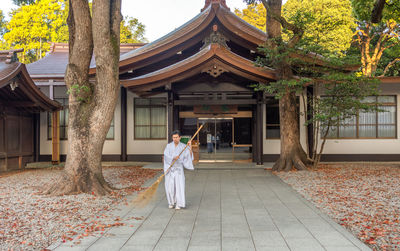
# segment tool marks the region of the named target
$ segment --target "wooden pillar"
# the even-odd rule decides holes
[[[40,113],[36,113],[35,115],[34,113],[34,160],[35,162],[39,162],[40,160]]]
[[[310,101],[312,100],[314,94],[314,90],[313,86],[308,86],[306,89],[307,98],[306,103],[307,101],[307,105],[306,107],[307,111],[305,111],[307,115],[306,117],[308,121],[309,120],[313,118],[312,117],[313,115],[308,111],[312,111],[312,105]],[[307,125],[307,136],[309,152],[309,156],[311,159],[312,155],[312,151],[314,146],[314,140],[313,142],[314,135],[313,124],[311,123]]]
[[[251,132],[252,138],[252,147],[251,152],[252,150],[252,158],[253,162],[257,162],[256,149],[257,142],[256,127],[256,122],[257,124],[256,117],[256,105],[252,105],[252,121],[251,128],[252,134]]]
[[[172,137],[171,134],[174,129],[174,111],[173,98],[173,93],[172,91],[168,91],[167,110],[167,124],[168,132],[167,130],[168,136],[168,142],[172,141]]]
[[[121,87],[121,153],[120,160],[123,161],[127,161],[127,89],[123,87]]]
[[[255,147],[256,153],[256,161],[257,165],[263,165],[263,118],[262,109],[263,93],[261,92],[257,92],[256,97],[257,97],[256,112],[256,149]]]
[[[58,111],[56,111],[52,113],[52,164],[59,164],[60,162],[60,141],[59,122],[60,112]]]

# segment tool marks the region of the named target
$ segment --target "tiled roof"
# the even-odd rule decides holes
[[[21,64],[16,57],[16,53],[23,51],[24,50],[20,49],[18,50],[10,50],[0,51],[0,87],[1,87],[6,84],[17,75],[20,70]]]
[[[121,82],[124,87],[134,89],[139,86],[148,85],[146,88],[150,90],[153,87],[157,87],[186,78],[204,71],[206,69],[219,66],[228,71],[238,75],[242,75],[255,81],[270,80],[275,80],[275,73],[273,69],[255,67],[254,62],[249,60],[234,53],[220,45],[214,43],[204,48],[192,56],[167,67],[130,79],[121,80]]]
[[[16,106],[25,111],[29,112],[52,111],[61,109],[60,104],[46,97],[38,88],[30,77],[24,64],[20,63],[15,53],[21,52],[23,50],[9,50],[7,51],[0,51],[0,101],[3,105]],[[28,103],[27,105],[20,105]]]
[[[65,73],[66,67],[68,63],[68,43],[54,43],[49,53],[43,58],[37,61],[27,65],[28,73],[34,78],[44,78],[48,77],[59,78],[63,78]],[[121,55],[140,47],[144,45],[143,43],[131,44],[120,44],[120,51]],[[94,57],[92,59],[91,65],[94,65]]]

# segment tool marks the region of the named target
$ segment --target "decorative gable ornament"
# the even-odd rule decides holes
[[[211,44],[218,44],[224,47],[229,50],[230,50],[226,42],[230,40],[225,37],[225,36],[218,32],[218,27],[217,25],[213,25],[213,30],[208,37],[204,38],[203,43],[204,43],[200,50],[201,50],[210,45]]]
[[[210,67],[206,68],[201,71],[203,73],[207,73],[215,78],[216,78],[221,75],[221,74],[225,72],[229,72],[229,71],[219,65],[213,65]]]

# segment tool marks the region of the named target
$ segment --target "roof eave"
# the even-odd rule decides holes
[[[193,56],[175,64],[151,73],[131,79],[125,80],[121,80],[121,83],[124,87],[132,90],[136,88],[145,89],[149,90],[166,84],[170,82],[175,82],[186,78],[193,75],[201,73],[203,69],[213,65],[214,64],[218,64],[228,69],[233,73],[259,82],[266,81],[274,81],[276,77],[273,69],[264,69],[255,66],[253,62],[233,53],[229,50],[217,44],[212,44]]]

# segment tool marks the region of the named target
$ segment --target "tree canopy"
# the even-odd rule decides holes
[[[41,58],[50,48],[50,42],[68,42],[68,30],[66,22],[68,11],[65,0],[42,0],[30,5],[24,5],[11,13],[11,18],[7,25],[8,32],[4,34],[4,39],[11,47],[16,49],[23,48],[24,50],[21,61],[25,63],[29,63]]]
[[[2,15],[0,11],[0,36],[3,29],[4,33],[0,46],[4,49],[14,48],[15,49],[23,48],[25,53],[20,57],[22,62],[26,63],[30,63],[42,58],[49,49],[52,42],[68,42],[68,28],[67,24],[68,8],[68,0],[38,0],[22,3],[20,7],[12,12],[10,21],[6,23],[5,28],[2,29]],[[138,19],[126,16],[121,23],[121,43],[147,42],[144,36],[145,31],[145,27]]]
[[[266,10],[263,5],[263,4],[259,3],[261,4],[251,4],[247,6],[248,7],[242,10],[236,9],[234,10],[235,14],[240,17],[247,22],[252,25],[265,32],[266,32]]]
[[[305,26],[304,38],[314,40],[314,42],[330,52],[342,53],[350,47],[352,39],[352,28],[355,28],[354,20],[352,16],[350,0],[289,0],[283,5],[282,12],[282,16],[291,23],[295,20],[302,22]],[[241,11],[236,8],[235,13],[244,20],[262,30],[265,31],[266,15],[266,11],[262,3],[250,5]],[[283,38],[287,40],[290,35],[284,30]]]
[[[397,75],[400,69],[399,63],[400,59],[399,55],[400,49],[400,0],[386,0],[385,4],[381,12],[381,16],[378,23],[373,23],[371,17],[376,1],[374,0],[352,0],[353,14],[356,18],[357,25],[354,39],[360,50],[361,54],[362,71],[364,75],[368,76],[385,75]]]
[[[147,40],[144,36],[145,30],[145,25],[139,22],[138,18],[134,18],[127,16],[126,15],[121,23],[121,27],[120,34],[121,43],[132,43],[147,42]]]

